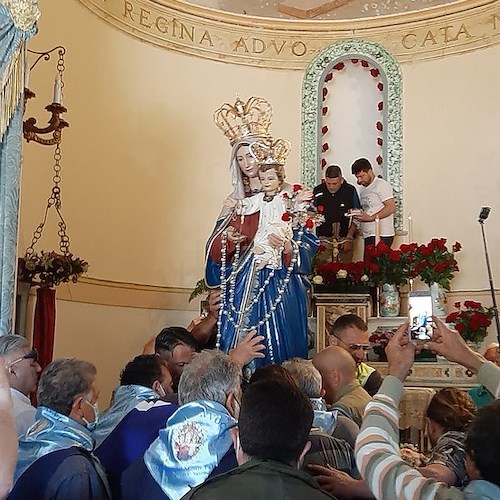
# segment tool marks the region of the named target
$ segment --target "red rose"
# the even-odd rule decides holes
[[[315,223],[311,220],[313,219],[307,219],[306,223],[305,221],[305,226],[310,229],[313,228],[314,224]]]
[[[302,188],[302,186],[298,184],[294,184],[293,187],[293,191],[296,192],[300,191]]]
[[[391,261],[395,262],[399,262],[401,257],[400,252],[393,250],[392,249],[389,253],[389,257]]]
[[[456,330],[460,333],[463,333],[465,329],[465,326],[463,324],[459,323],[455,325]]]
[[[326,134],[328,131],[328,125],[327,127],[326,125],[322,127],[322,134]]]
[[[326,115],[328,111],[328,107],[324,106],[322,109],[322,115],[324,116]]]
[[[318,212],[321,213],[323,213],[324,210],[324,206],[320,205],[319,205],[316,207]]]
[[[284,192],[286,193],[283,193],[283,198],[285,199],[289,199],[289,197],[288,193]]]
[[[383,91],[383,83],[379,82],[377,85],[377,88],[380,90],[378,91]]]
[[[424,245],[421,245],[421,247],[419,247],[419,250],[422,255],[426,257],[431,255],[433,251],[432,247]]]
[[[291,216],[290,213],[286,212],[282,215],[282,220],[286,222],[290,221],[291,220]]]
[[[374,78],[379,76],[379,70],[375,68],[372,68],[370,71],[370,73]]]
[[[369,67],[369,63],[367,61],[363,60],[361,60],[361,65],[366,68]]]
[[[355,58],[353,59],[351,59],[351,61],[353,64],[357,64],[359,60]]]
[[[461,250],[462,249],[462,245],[458,242],[455,242],[452,247],[453,252],[457,252]]]
[[[470,300],[468,300],[464,302],[464,307],[474,309],[480,309],[481,307],[481,303]]]
[[[383,129],[382,123],[379,120],[378,122],[377,120],[376,125],[377,130],[382,131]]]
[[[377,144],[380,146],[384,145],[383,144],[383,140],[380,136],[378,139],[377,137]]]
[[[373,263],[369,263],[368,266],[371,271],[375,273],[379,271],[379,266]]]
[[[322,151],[325,152],[329,150],[329,145],[328,143],[324,143],[322,146]]]
[[[377,155],[376,161],[378,165],[381,165],[383,160],[382,161],[382,157],[379,155],[378,157]]]
[[[333,75],[331,72],[327,74],[325,78],[325,82],[328,82],[332,80],[333,79]]]
[[[458,312],[452,312],[454,313],[450,313],[446,318],[446,322],[449,323],[455,323],[459,314]]]
[[[460,309],[461,303],[462,302],[458,302],[458,301],[454,303],[454,307],[458,309]]]
[[[383,107],[383,103],[384,102],[380,101],[377,106],[378,110],[381,111],[382,111]]]
[[[322,245],[319,245],[318,250],[318,252],[322,252],[322,251],[326,250],[326,246]]]
[[[343,68],[344,70],[345,64],[342,62],[337,63],[334,67],[333,65],[333,69],[337,70],[338,71],[342,70]]]
[[[325,158],[322,158],[321,162],[322,168],[325,168],[327,164],[327,162]]]

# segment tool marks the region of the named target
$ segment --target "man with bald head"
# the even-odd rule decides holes
[[[367,359],[367,352],[370,348],[368,328],[364,320],[360,317],[354,314],[345,314],[338,317],[332,325],[327,324],[327,328],[329,335],[329,345],[338,345],[350,353],[356,363],[357,369],[357,378],[362,387],[372,396],[376,394],[382,383],[382,376],[377,370],[365,363]]]
[[[500,366],[500,357],[499,344],[495,342],[492,342],[487,348],[485,352],[484,356],[487,360],[492,362],[496,364],[498,366]]]
[[[362,388],[357,379],[356,364],[352,356],[345,350],[338,346],[331,346],[316,354],[313,360],[313,364],[321,374],[323,382],[323,387],[325,391],[325,401],[330,405],[332,410],[339,410],[340,414],[347,416],[361,426],[364,410],[367,403],[371,400],[371,396]]]

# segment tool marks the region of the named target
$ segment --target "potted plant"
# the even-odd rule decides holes
[[[399,287],[407,283],[410,276],[410,253],[400,249],[391,249],[385,242],[381,241],[375,246],[368,246],[366,250],[367,265],[370,273],[370,282],[374,285],[378,286],[380,290],[379,296],[380,316],[399,316],[400,306]]]
[[[433,300],[433,308],[437,316],[446,316],[446,301],[445,290],[450,290],[450,284],[455,272],[459,271],[458,265],[454,254],[462,249],[460,242],[454,242],[451,252],[447,247],[445,238],[434,238],[427,244],[419,245],[413,253],[413,258],[414,274],[429,286]]]
[[[462,306],[461,302],[455,302],[456,311],[449,314],[446,318],[446,322],[454,324],[455,329],[459,332],[466,342],[470,343],[473,347],[478,348],[480,343],[484,340],[487,335],[487,329],[491,324],[494,313],[493,307],[484,307],[481,303],[470,300],[465,300]]]
[[[316,265],[314,269],[314,275],[312,279],[315,292],[328,292],[333,293],[338,292],[343,293],[347,292],[352,293],[368,293],[369,277],[365,261],[363,261],[345,263],[341,262],[330,262]]]

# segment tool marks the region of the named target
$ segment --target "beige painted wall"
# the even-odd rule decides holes
[[[63,152],[63,208],[72,243],[71,250],[91,263],[90,278],[189,289],[202,276],[204,246],[224,198],[230,191],[228,164],[229,145],[212,122],[214,109],[238,95],[245,98],[251,95],[265,96],[274,107],[273,134],[290,139],[294,147],[288,163],[288,180],[299,181],[301,83],[301,71],[268,70],[209,61],[174,53],[144,44],[106,25],[75,1],[43,1],[39,33],[29,44],[35,51],[62,44],[67,48],[64,99],[70,128],[64,131]],[[500,86],[500,70],[496,64],[500,51],[497,47],[427,62],[403,65],[404,93],[404,209],[412,214],[414,239],[424,241],[436,236],[462,241],[465,250],[458,256],[462,270],[452,285],[457,290],[480,290],[488,286],[477,216],[481,205],[490,204],[493,209],[487,228],[495,281],[500,281],[500,231],[496,230],[500,209],[497,193],[500,181],[498,142],[500,115],[497,91]],[[72,294],[66,290],[58,302],[56,355],[78,355],[98,363],[105,402],[124,362],[140,350],[144,340],[166,324],[184,324],[196,313],[175,305],[130,307],[72,302]],[[51,182],[52,150],[33,143],[25,146],[21,212],[20,253],[25,250],[35,226],[40,222]],[[27,114],[45,123],[43,107],[50,101],[55,65],[41,62],[31,74],[30,86],[39,97],[28,105]],[[38,248],[52,248],[57,242],[53,223]],[[92,303],[90,291],[82,300]]]

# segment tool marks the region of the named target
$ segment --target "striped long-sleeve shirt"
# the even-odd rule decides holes
[[[361,430],[356,443],[356,457],[358,468],[368,487],[377,499],[392,500],[406,499],[411,500],[426,499],[459,499],[470,498],[467,494],[467,489],[462,492],[460,489],[448,486],[434,479],[425,477],[418,471],[407,465],[401,458],[399,444],[399,416],[398,405],[404,391],[403,385],[397,377],[387,376],[378,392],[366,408]],[[500,368],[489,362],[484,362],[478,373],[478,380],[498,399],[500,395]],[[475,483],[486,483],[486,487],[499,488],[492,484],[484,481],[472,481],[471,486]]]

